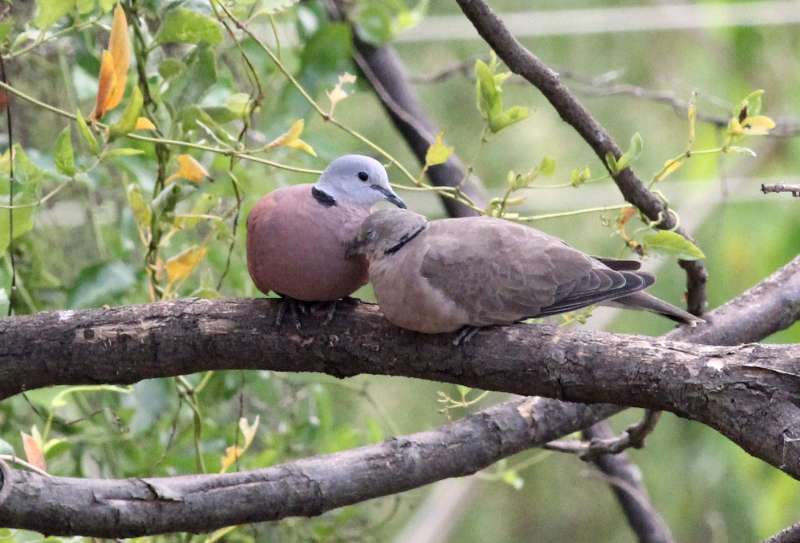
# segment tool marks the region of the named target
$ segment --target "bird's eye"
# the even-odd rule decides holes
[[[363,182],[364,182],[368,181],[369,177],[370,176],[366,173],[368,172],[360,171],[358,174],[358,178]]]
[[[377,236],[376,232],[373,230],[369,230],[366,235],[366,238],[369,240],[374,240]]]

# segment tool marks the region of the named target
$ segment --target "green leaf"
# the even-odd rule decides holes
[[[512,487],[516,490],[521,490],[524,485],[524,479],[521,478],[517,471],[510,469],[502,471],[501,480]]]
[[[138,86],[135,86],[130,99],[121,117],[117,122],[110,126],[110,133],[112,137],[115,137],[127,134],[135,129],[137,120],[139,118],[143,105],[143,96]]]
[[[515,106],[505,110],[503,108],[501,83],[510,76],[510,72],[496,74],[498,64],[497,59],[493,56],[489,64],[478,59],[475,64],[477,107],[482,116],[487,120],[490,129],[494,134],[507,127],[528,117],[530,112],[527,107]]]
[[[548,176],[552,175],[556,169],[556,162],[553,158],[548,156],[544,156],[539,164],[538,171],[541,175]]]
[[[107,13],[113,9],[117,2],[117,0],[99,0],[99,4],[103,13]]]
[[[204,43],[215,45],[222,41],[223,35],[219,23],[214,19],[203,14],[181,7],[167,11],[156,35],[155,40],[158,44],[175,43],[186,43],[195,44]]]
[[[98,155],[100,151],[100,147],[97,140],[81,114],[80,110],[76,110],[76,118],[80,134],[81,134],[89,149],[94,155]]]
[[[67,405],[66,397],[75,393],[92,392],[113,392],[123,394],[130,394],[132,390],[131,389],[114,385],[108,385],[102,384],[100,385],[81,385],[69,387],[60,391],[58,394],[51,399],[50,406],[51,411]]]
[[[33,20],[35,26],[40,29],[47,29],[61,18],[66,15],[76,7],[76,0],[36,0],[37,9],[36,14]]]
[[[640,156],[643,148],[643,141],[639,133],[637,131],[631,138],[628,149],[623,154],[616,162],[616,172],[620,172],[627,167]]]
[[[607,151],[605,158],[606,164],[612,176],[615,175],[621,171],[618,165],[617,160],[613,153],[611,151]]]
[[[168,79],[180,73],[186,69],[186,64],[179,59],[170,57],[166,59],[159,64],[158,71],[162,78]]]
[[[67,125],[57,137],[53,153],[54,160],[57,170],[61,173],[68,176],[72,176],[76,173],[76,169],[73,149],[71,137],[71,127]]]
[[[170,103],[179,112],[185,104],[195,108],[209,88],[217,82],[216,58],[210,47],[204,43],[193,50],[186,59],[186,68],[170,80],[169,87],[163,96],[165,102]]]
[[[134,156],[144,154],[144,151],[140,149],[130,148],[115,148],[106,152],[105,156],[110,158],[117,157],[121,157]]]
[[[95,0],[77,0],[76,3],[77,9],[79,14],[84,15],[89,13],[94,10],[95,4]]]
[[[135,221],[142,232],[147,232],[150,227],[152,215],[151,209],[145,200],[138,184],[131,183],[127,188],[126,194],[129,205],[133,213]]]
[[[663,230],[655,233],[646,235],[644,239],[645,250],[652,250],[656,252],[677,257],[683,260],[696,260],[705,258],[704,254],[694,243],[674,231]]]
[[[14,206],[24,206],[35,203],[38,198],[39,191],[45,172],[33,163],[19,145],[15,145],[15,165]],[[10,242],[10,227],[13,223],[13,237],[16,239],[33,229],[33,222],[34,206],[18,207],[10,212],[6,208],[0,212],[0,253],[5,252]],[[7,150],[0,158],[0,203],[7,205],[10,203],[9,154]],[[14,217],[10,221],[9,213]]]
[[[14,450],[13,446],[6,441],[0,438],[0,454],[14,455]]]
[[[9,33],[14,27],[14,21],[13,17],[8,17],[0,22],[0,44],[5,40]]]
[[[94,264],[81,270],[73,286],[69,291],[67,297],[67,307],[74,309],[90,307],[94,307],[115,299],[130,289],[136,283],[136,278],[131,267],[123,262],[117,261],[106,263]]]
[[[287,10],[300,2],[300,0],[262,0],[260,3],[260,13],[265,13],[269,15],[275,15]]]

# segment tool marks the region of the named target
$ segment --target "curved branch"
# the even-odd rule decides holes
[[[607,169],[605,157],[610,153],[619,158],[623,152],[607,131],[594,118],[560,80],[559,75],[516,40],[501,20],[483,0],[457,0],[461,9],[482,37],[505,63],[511,71],[522,76],[539,89],[566,123],[571,125],[594,151]],[[659,228],[670,229],[675,226],[675,219],[666,209],[661,199],[647,189],[631,168],[627,167],[618,173],[610,172],[625,200],[634,205],[652,221],[659,221]],[[687,276],[687,309],[698,316],[703,313],[706,300],[705,286],[707,281],[707,273],[702,261],[679,261]],[[690,235],[678,228],[678,232],[690,239]]]
[[[196,532],[208,531],[224,526],[280,519],[291,516],[315,516],[331,509],[415,488],[443,478],[470,475],[505,457],[556,438],[564,431],[579,431],[614,411],[612,405],[593,409],[580,405],[564,406],[555,402],[525,398],[504,403],[432,431],[393,438],[383,443],[333,454],[316,456],[264,469],[230,474],[118,480],[82,479],[41,476],[30,472],[12,471],[9,495],[0,509],[0,526],[34,530],[50,534],[121,538],[183,531]]]

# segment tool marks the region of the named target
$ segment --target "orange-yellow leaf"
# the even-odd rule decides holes
[[[771,129],[775,128],[775,122],[769,117],[761,115],[747,116],[741,123],[742,129],[745,134],[752,135],[767,135]]]
[[[684,158],[682,157],[677,159],[671,159],[666,161],[661,171],[656,175],[655,179],[656,183],[661,181],[673,173],[677,170],[682,166],[684,162]]]
[[[98,78],[98,87],[95,106],[89,118],[94,121],[101,119],[108,109],[107,105],[116,83],[115,81],[116,77],[113,62],[113,58],[109,51],[106,50],[102,52],[100,70]]]
[[[149,119],[145,117],[138,117],[136,123],[134,130],[156,130],[156,126]]]
[[[185,250],[168,260],[165,265],[167,274],[168,282],[172,284],[182,280],[189,276],[197,266],[204,258],[206,254],[206,248],[203,246],[194,246]]]
[[[632,207],[621,209],[617,221],[617,226],[622,227],[632,218],[636,215],[637,209]]]
[[[114,11],[112,26],[109,38],[109,51],[113,59],[115,79],[115,84],[111,94],[106,105],[106,110],[111,110],[119,104],[124,94],[131,55],[131,48],[127,22],[124,10],[118,3]]]
[[[282,146],[297,149],[316,157],[316,153],[311,146],[300,138],[304,129],[304,119],[299,119],[294,121],[288,131],[274,139],[274,140],[267,144],[266,149]]]
[[[254,438],[256,434],[258,427],[260,423],[260,415],[257,415],[252,424],[248,423],[247,419],[243,417],[240,419],[239,424],[240,429],[244,437],[244,448],[247,449],[251,445]]]
[[[241,447],[235,446],[228,446],[225,451],[225,455],[221,459],[221,466],[220,473],[224,473],[241,457],[245,450]]]
[[[22,432],[23,445],[26,456],[27,462],[36,467],[46,472],[46,464],[41,446],[38,440],[26,433]]]
[[[182,154],[177,157],[179,165],[179,170],[167,178],[166,182],[168,183],[177,178],[182,178],[193,182],[198,183],[208,176],[207,170],[196,160],[190,155],[186,154]]]

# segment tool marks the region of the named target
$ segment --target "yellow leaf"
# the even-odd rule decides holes
[[[696,93],[692,93],[692,95],[688,105],[687,112],[688,119],[689,123],[688,130],[688,147],[691,148],[695,140],[696,128],[696,118],[697,114],[696,103]]]
[[[260,421],[260,415],[257,415],[252,424],[249,424],[246,418],[242,417],[239,422],[239,426],[242,433],[244,437],[244,448],[247,449],[251,444],[256,434]]]
[[[761,115],[754,116],[747,116],[741,123],[743,133],[750,135],[767,135],[771,129],[775,128],[775,122],[769,117]]]
[[[346,72],[338,77],[338,81],[334,88],[326,93],[331,104],[328,116],[333,117],[335,108],[338,103],[349,96],[348,92],[343,89],[345,84],[355,84],[357,77]]]
[[[46,464],[40,441],[34,437],[26,433],[22,432],[21,434],[23,442],[23,445],[26,456],[27,462],[36,467],[46,472]]]
[[[225,455],[221,459],[221,466],[220,473],[225,473],[241,456],[244,452],[244,448],[236,446],[231,446],[226,448]]]
[[[656,183],[661,181],[679,169],[683,165],[684,161],[684,157],[674,159],[670,159],[665,162],[664,166],[660,172],[655,176]]]
[[[110,110],[116,107],[120,102],[124,94],[131,55],[131,49],[127,22],[124,10],[118,3],[114,11],[111,31],[109,38],[109,51],[113,59],[115,78],[115,85],[106,105],[106,111]]]
[[[156,130],[156,126],[149,119],[145,117],[138,117],[136,123],[134,130]]]
[[[269,149],[282,146],[297,149],[316,157],[316,153],[311,146],[300,138],[304,129],[304,119],[299,119],[294,121],[287,132],[279,136],[265,146]]]
[[[95,121],[101,119],[108,109],[107,105],[114,88],[116,76],[114,71],[113,58],[109,51],[104,50],[101,57],[101,64],[98,79],[98,88],[96,96],[96,101],[94,109],[89,116],[90,120]]]
[[[636,215],[637,209],[632,207],[628,207],[621,210],[617,219],[617,223],[618,227],[622,227],[632,218]]]
[[[186,154],[182,154],[177,157],[179,165],[179,170],[166,179],[166,184],[177,178],[182,178],[193,182],[198,183],[208,176],[207,170],[196,160],[190,155]]]
[[[175,256],[167,260],[165,267],[169,284],[173,284],[187,278],[204,258],[206,254],[206,248],[203,246],[195,246],[187,249]]]
[[[453,147],[446,146],[443,141],[443,132],[440,131],[437,135],[432,145],[431,144],[426,153],[425,166],[427,167],[445,163],[453,153]]]

